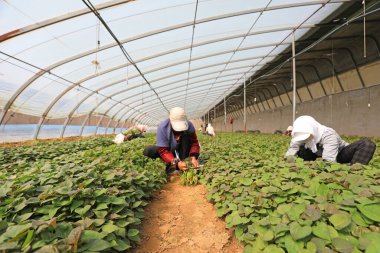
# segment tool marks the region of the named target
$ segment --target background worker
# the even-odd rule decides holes
[[[212,137],[215,137],[215,133],[214,129],[211,124],[212,123],[208,123],[206,130],[206,133]]]
[[[137,125],[128,129],[121,133],[124,135],[124,141],[128,141],[137,138],[144,138],[146,137],[142,134],[147,130],[146,126],[142,125]]]
[[[288,150],[285,156],[295,155],[308,161],[314,160],[318,157],[322,157],[324,161],[355,164],[355,163],[368,164],[372,158],[376,148],[376,144],[367,139],[363,139],[350,144],[341,139],[341,137],[336,133],[334,129],[325,126],[316,121],[313,117],[304,115],[306,116],[301,116],[294,121],[292,135],[292,139]]]
[[[293,128],[292,126],[288,126],[288,127],[285,132],[284,134],[290,136],[291,136]]]
[[[114,143],[119,144],[123,143],[125,141],[129,141],[136,138],[144,138],[146,137],[142,134],[147,130],[146,126],[142,125],[136,125],[116,135],[113,141]]]
[[[175,107],[170,112],[169,118],[160,123],[157,130],[157,141],[155,146],[146,147],[143,153],[144,155],[154,159],[160,157],[166,164],[166,173],[168,174],[177,169],[178,170],[184,171],[188,169],[188,164],[183,160],[188,157],[191,157],[191,162],[194,168],[199,168],[198,158],[200,152],[200,148],[195,129],[193,124],[187,120],[187,117],[183,108]]]

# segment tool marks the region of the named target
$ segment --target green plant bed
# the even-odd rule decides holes
[[[52,156],[50,160],[43,154],[37,155],[38,159],[26,159],[29,147],[19,147],[14,150],[22,154],[22,164],[13,156],[14,164],[5,162],[0,173],[0,249],[12,252],[109,252],[124,251],[132,247],[135,242],[139,240],[139,226],[144,215],[143,208],[148,202],[153,192],[161,187],[165,181],[164,165],[161,161],[148,159],[142,155],[143,148],[150,143],[154,142],[154,136],[148,138],[132,140],[119,146],[110,144],[110,139],[104,137],[87,140],[80,144],[81,148],[72,152]],[[53,145],[41,145],[38,151],[50,153],[50,149],[65,149],[73,146],[69,143],[57,143]]]
[[[285,136],[271,135],[220,134],[212,140],[204,140],[203,147],[209,158],[204,168],[201,182],[205,183],[209,193],[207,197],[217,208],[217,215],[224,218],[228,228],[234,228],[236,237],[245,244],[244,252],[343,252],[364,252],[371,253],[380,252],[380,182],[379,149],[375,152],[375,157],[368,166],[356,165],[352,166],[320,161],[306,162],[298,158],[283,160],[290,138]]]

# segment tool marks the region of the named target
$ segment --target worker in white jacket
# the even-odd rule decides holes
[[[210,122],[207,126],[206,131],[207,134],[213,137],[215,137],[215,133],[214,129],[211,125],[211,124]]]
[[[353,143],[349,144],[343,140],[341,138],[335,131],[334,129],[324,126],[311,117],[311,116],[299,116],[294,122],[292,133],[292,139],[288,150],[285,156],[295,155],[308,161],[314,160],[318,157],[322,157],[324,161],[355,164],[354,163],[368,164],[372,158],[376,148],[376,145],[371,141],[367,139],[363,139]]]

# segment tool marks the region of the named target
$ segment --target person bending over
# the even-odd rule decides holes
[[[372,158],[376,148],[376,145],[371,141],[367,139],[363,139],[350,144],[341,139],[334,129],[325,126],[316,121],[313,117],[305,115],[299,117],[294,121],[291,140],[288,151],[286,153],[285,157],[295,155],[307,161],[312,161],[321,156],[324,161],[343,163],[348,163],[352,164],[359,163],[367,165]]]
[[[153,159],[160,157],[166,164],[166,173],[169,174],[175,170],[179,170],[184,171],[188,169],[187,163],[183,160],[188,157],[191,157],[191,162],[194,168],[199,168],[198,158],[200,153],[200,146],[197,138],[196,131],[192,123],[187,119],[184,109],[179,107],[174,107],[170,112],[169,118],[160,123],[157,129],[157,140],[156,145],[145,148],[143,154]]]

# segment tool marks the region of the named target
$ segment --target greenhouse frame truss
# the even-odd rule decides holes
[[[379,59],[380,1],[334,0],[311,0],[229,1],[225,0],[181,1],[133,1],[129,0],[95,1],[20,1],[0,2],[0,81],[0,125],[19,124],[33,124],[32,139],[38,139],[45,125],[58,124],[62,126],[56,135],[64,138],[68,126],[74,124],[81,126],[78,135],[83,135],[85,127],[93,125],[97,135],[99,127],[114,128],[125,128],[135,123],[156,126],[167,117],[170,109],[176,106],[184,107],[190,120],[202,118],[207,122],[218,117],[243,117],[245,125],[247,112],[256,113],[285,106],[284,94],[293,106],[293,120],[296,112],[296,103],[303,101],[297,89],[304,86],[310,98],[314,99],[308,85],[317,81],[324,96],[329,95],[322,84],[324,78],[335,75],[340,91],[344,90],[337,74],[352,69],[356,70],[360,80],[360,87],[367,87],[357,68]],[[263,107],[253,106],[259,102]]]

